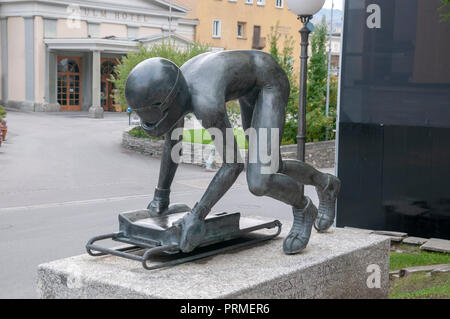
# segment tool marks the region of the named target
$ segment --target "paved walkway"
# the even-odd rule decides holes
[[[7,140],[0,149],[0,257],[0,298],[35,298],[36,266],[43,262],[84,253],[84,244],[91,236],[117,231],[117,214],[122,211],[144,208],[151,199],[158,175],[160,161],[124,149],[120,146],[122,133],[128,126],[128,118],[126,114],[107,113],[104,119],[89,119],[86,113],[33,113],[9,112],[7,117],[9,129]],[[240,211],[245,215],[259,215],[287,219],[291,218],[291,212],[289,207],[272,199],[254,197],[246,187],[245,174],[241,174],[235,185],[216,206],[214,210]],[[180,165],[172,191],[172,202],[182,202],[192,206],[200,199],[213,174],[193,165]],[[306,192],[317,204],[317,197],[312,187],[306,187]]]

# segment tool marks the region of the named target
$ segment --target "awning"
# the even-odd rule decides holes
[[[49,50],[57,50],[80,51],[99,51],[124,54],[131,51],[135,50],[137,47],[139,42],[135,40],[117,39],[91,38],[45,38],[44,42],[47,46]]]
[[[168,40],[169,37],[167,33],[163,33],[141,38],[118,38],[114,37],[104,38],[45,38],[44,42],[47,46],[49,50],[84,51],[98,51],[123,54],[136,50],[140,43],[146,46],[150,46],[154,43],[159,43]],[[170,39],[182,47],[193,43],[192,41],[176,34],[171,34]]]

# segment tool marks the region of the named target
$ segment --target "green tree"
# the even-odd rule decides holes
[[[314,31],[311,36],[310,44],[311,48],[311,57],[309,60],[308,70],[307,99],[307,111],[310,111],[318,106],[321,106],[325,104],[326,94],[327,70],[327,52],[326,48],[327,36],[327,25],[325,20],[323,19],[321,23],[316,26]]]
[[[208,46],[195,43],[184,48],[180,48],[169,42],[162,42],[164,43],[154,45],[148,48],[141,45],[138,48],[137,52],[132,52],[122,58],[116,66],[110,80],[115,86],[117,90],[115,96],[116,101],[125,109],[128,108],[125,97],[125,85],[129,74],[134,67],[141,62],[149,58],[160,57],[168,59],[180,67],[188,60],[202,53],[209,51]]]
[[[286,110],[286,119],[282,144],[295,144],[296,140],[298,123],[298,99],[299,89],[296,77],[296,73],[294,71],[294,59],[293,55],[294,49],[294,41],[292,36],[285,35],[283,41],[283,47],[280,51],[278,42],[282,38],[282,34],[279,31],[279,21],[277,21],[276,25],[271,27],[268,37],[270,49],[270,53],[274,58],[278,62],[285,72],[289,80],[291,90]]]
[[[450,0],[440,0],[442,4],[442,5],[438,10],[442,13],[440,14],[441,18],[441,22],[445,22],[450,21]]]
[[[336,110],[337,80],[332,78],[330,82],[330,98],[329,117],[326,116],[327,75],[328,73],[328,55],[326,45],[328,40],[327,31],[328,27],[324,16],[321,23],[317,24],[314,31],[311,36],[311,57],[309,61],[308,70],[307,98],[306,113],[307,142],[325,141],[327,130],[330,138],[334,138],[333,130],[335,126]]]
[[[336,109],[337,91],[337,79],[332,76],[330,84],[330,100],[329,117],[325,116],[326,100],[327,72],[327,54],[326,50],[327,32],[327,27],[324,19],[316,28],[311,37],[311,48],[312,53],[309,65],[308,71],[306,123],[306,138],[307,142],[323,141],[326,137],[327,129],[329,138],[334,138],[333,130],[335,127]],[[292,144],[296,143],[296,139],[298,127],[298,99],[299,91],[297,74],[294,71],[294,59],[293,55],[294,41],[292,37],[284,36],[283,49],[279,50],[279,43],[282,36],[279,31],[279,22],[272,27],[268,36],[270,53],[282,67],[287,75],[291,86],[291,90],[286,112],[286,119],[282,144]]]

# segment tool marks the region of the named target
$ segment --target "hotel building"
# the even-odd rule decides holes
[[[92,116],[101,118],[103,110],[114,111],[114,102],[110,96],[113,89],[112,84],[107,80],[118,58],[135,49],[139,43],[150,46],[167,38],[170,30],[171,36],[178,46],[193,42],[197,20],[186,18],[189,8],[175,3],[170,4],[161,0],[141,0],[121,1],[117,0],[75,1],[45,0],[30,1],[20,0],[0,0],[0,88],[0,103],[9,107],[31,111],[89,111]]]

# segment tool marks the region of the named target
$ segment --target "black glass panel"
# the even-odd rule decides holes
[[[438,0],[347,0],[345,11],[341,87],[338,160],[338,173],[343,183],[342,192],[338,202],[337,226],[353,226],[373,229],[400,230],[416,236],[450,238],[450,33],[450,22],[441,22],[439,8],[443,4]],[[367,22],[369,16],[368,7],[373,4],[378,5],[380,16],[380,28],[370,28]]]

